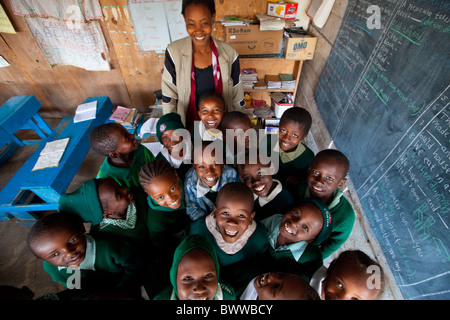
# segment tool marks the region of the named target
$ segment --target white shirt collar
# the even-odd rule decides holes
[[[282,185],[280,181],[275,179],[273,179],[273,183],[277,184],[276,185],[272,192],[265,197],[259,197],[255,194],[254,193],[254,198],[255,200],[258,199],[258,201],[261,207],[273,200],[282,190]]]

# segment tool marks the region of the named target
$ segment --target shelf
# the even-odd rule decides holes
[[[303,60],[288,60],[281,58],[247,58],[239,58],[240,66],[241,69],[250,68],[254,68],[257,73],[258,79],[263,79],[266,74],[272,74],[289,73],[293,74],[297,86],[295,90],[272,89],[244,89],[244,93],[250,93],[254,99],[265,100],[267,105],[271,105],[270,93],[275,92],[285,92],[292,93],[295,99],[301,72]]]

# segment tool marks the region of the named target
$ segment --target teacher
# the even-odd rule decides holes
[[[163,114],[174,112],[179,114],[188,131],[192,128],[194,121],[199,120],[197,103],[202,94],[211,91],[223,96],[225,103],[225,111],[243,110],[245,105],[243,88],[240,78],[240,66],[237,52],[231,45],[211,37],[215,15],[215,5],[214,0],[184,0],[182,4],[182,14],[185,20],[188,37],[173,42],[168,45],[165,56],[164,69],[162,77],[162,88]]]

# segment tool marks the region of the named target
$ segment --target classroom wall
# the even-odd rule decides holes
[[[34,95],[42,105],[41,114],[44,118],[60,118],[66,116],[73,115],[77,105],[84,102],[90,96],[108,96],[114,105],[119,105],[136,108],[142,112],[155,102],[154,91],[160,89],[164,58],[164,53],[152,51],[141,51],[134,31],[126,0],[100,0],[104,18],[101,22],[102,29],[109,51],[111,71],[88,71],[76,67],[68,66],[50,67],[37,45],[22,17],[14,15],[9,0],[0,0],[1,4],[17,33],[13,34],[0,33],[0,53],[11,65],[0,69],[0,105],[12,96],[19,95]],[[225,15],[238,15],[250,18],[266,10],[266,0],[239,1],[235,0],[216,0],[216,21]]]

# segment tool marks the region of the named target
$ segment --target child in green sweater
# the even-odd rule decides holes
[[[261,221],[276,213],[283,213],[290,209],[294,203],[294,199],[290,192],[285,188],[283,186],[280,181],[272,178],[273,170],[273,165],[269,163],[265,164],[262,164],[258,156],[255,163],[252,162],[248,154],[245,157],[245,164],[238,164],[237,166],[241,180],[252,190],[254,197],[254,201],[255,221]]]
[[[190,158],[191,154],[191,144],[190,135],[182,123],[180,115],[172,112],[173,113],[167,113],[160,117],[156,125],[156,134],[158,141],[165,147],[156,155],[156,159],[160,159],[168,161],[176,170],[181,180],[184,181],[185,174],[192,166]]]
[[[125,241],[106,237],[95,237],[85,233],[85,229],[82,220],[76,215],[62,212],[47,215],[37,221],[30,230],[27,239],[27,243],[30,249],[38,258],[43,260],[44,270],[52,277],[53,281],[60,283],[69,289],[77,289],[59,295],[72,298],[85,298],[89,295],[106,290],[115,290],[138,294],[142,269],[142,262],[133,246]]]
[[[129,133],[120,123],[106,123],[92,129],[89,138],[90,147],[99,154],[107,156],[100,168],[97,178],[110,177],[114,178],[120,185],[124,185],[131,190],[134,188],[140,188],[138,180],[138,173],[143,164],[154,160],[155,158],[151,151],[137,141],[133,134]]]
[[[154,299],[157,300],[236,300],[234,289],[230,286],[219,281],[219,264],[217,256],[213,246],[207,239],[199,235],[188,235],[180,244],[177,248],[173,256],[173,262],[170,271],[170,281],[171,285],[157,295]]]
[[[327,149],[319,152],[314,159],[309,170],[306,182],[299,185],[297,195],[301,198],[312,198],[319,199],[326,203],[331,213],[332,219],[332,231],[329,237],[319,246],[324,260],[339,248],[347,240],[351,233],[355,220],[355,213],[349,201],[345,198],[341,189],[344,185],[346,181],[346,176],[349,169],[349,162],[346,156],[342,152],[332,149]]]
[[[253,195],[250,189],[242,183],[238,182],[233,182],[227,184],[220,189],[214,209],[212,213],[203,218],[198,219],[191,224],[190,233],[204,236],[211,241],[217,253],[220,265],[225,267],[245,260],[249,260],[256,256],[265,252],[267,248],[267,232],[263,225],[253,220],[255,213],[253,210]]]
[[[112,178],[103,178],[97,179],[93,178],[85,182],[77,189],[73,192],[62,195],[59,201],[59,211],[77,214],[86,223],[90,223],[90,234],[94,235],[99,234],[108,235],[121,238],[143,247],[147,246],[149,242],[147,219],[148,206],[146,200],[141,193],[132,193],[125,187],[120,185]]]
[[[313,199],[305,199],[297,204],[290,210],[284,214],[276,214],[260,222],[265,225],[268,231],[269,245],[269,257],[276,267],[275,270],[298,274],[303,278],[308,281],[314,271],[318,269],[322,264],[322,258],[318,247],[324,240],[328,238],[331,232],[331,215],[327,207],[321,200]],[[284,262],[280,263],[280,259]]]
[[[306,179],[309,166],[314,158],[314,154],[312,150],[302,143],[311,128],[312,120],[311,116],[307,110],[299,107],[292,107],[284,112],[280,120],[278,138],[278,143],[272,151],[279,153],[279,170],[274,174],[274,178],[279,180],[286,188],[290,190]],[[268,135],[268,149],[271,145],[270,140],[273,135]]]
[[[143,189],[147,193],[148,212],[147,216],[148,222],[150,239],[155,247],[162,249],[167,252],[171,256],[176,247],[187,234],[190,220],[186,213],[184,197],[184,186],[176,171],[167,161],[163,160],[157,159],[142,166],[139,175],[139,181]]]

